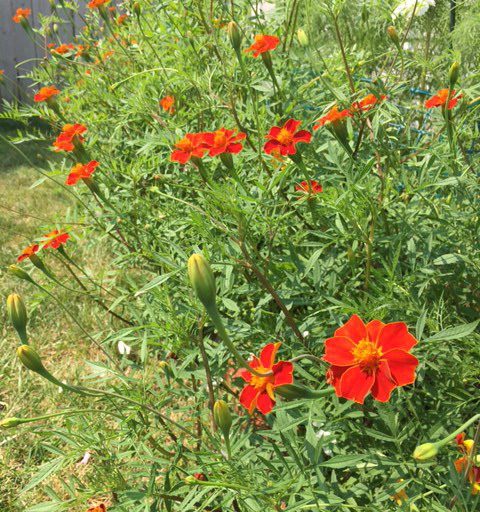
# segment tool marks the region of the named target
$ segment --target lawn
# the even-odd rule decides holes
[[[75,209],[73,200],[65,190],[48,179],[39,184],[39,168],[44,168],[52,153],[41,143],[24,143],[15,148],[2,139],[16,136],[13,130],[0,130],[0,153],[2,157],[0,164],[0,228],[1,238],[0,265],[2,269],[14,262],[19,252],[39,236],[39,226],[44,227],[46,232],[56,226],[61,219],[73,218]],[[95,351],[88,348],[74,324],[46,294],[2,271],[0,278],[0,293],[3,304],[10,293],[20,293],[25,299],[29,314],[29,329],[31,338],[43,351],[49,362],[54,365],[61,377],[71,371],[71,360],[96,359]],[[1,484],[0,507],[1,512],[23,512],[35,499],[36,493],[21,492],[43,464],[51,459],[52,453],[61,443],[52,441],[50,433],[35,434],[35,430],[29,432],[12,430],[0,438],[0,480]],[[60,398],[58,387],[50,386],[39,386],[38,378],[22,371],[15,355],[15,349],[18,343],[14,332],[2,308],[0,343],[0,406],[2,415],[30,417],[57,411]],[[96,308],[79,297],[71,307],[87,326],[95,323]],[[55,267],[60,276],[65,276],[65,270]],[[65,300],[67,294],[60,292],[59,300]],[[80,255],[83,247],[77,245],[77,250]],[[100,253],[95,261],[102,261]]]

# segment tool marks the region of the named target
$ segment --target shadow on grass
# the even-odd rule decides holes
[[[20,167],[29,166],[27,167],[36,166],[45,167],[46,160],[51,160],[57,157],[50,149],[51,141],[50,143],[51,135],[42,125],[24,126],[12,123],[1,122],[0,125],[0,173],[7,172]],[[35,142],[35,140],[18,143],[13,141],[18,138],[20,132],[24,133],[28,130],[37,134],[39,138],[45,137],[45,141],[40,140]]]

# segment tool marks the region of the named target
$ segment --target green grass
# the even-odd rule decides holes
[[[0,297],[3,305],[9,293],[15,292],[23,296],[29,312],[29,335],[31,344],[40,351],[47,366],[54,367],[59,378],[65,378],[72,374],[71,360],[77,361],[74,371],[79,371],[84,358],[95,359],[97,355],[84,340],[72,321],[43,293],[4,272],[5,267],[14,262],[19,252],[26,246],[53,227],[72,210],[74,204],[71,197],[60,187],[48,180],[32,189],[39,176],[38,172],[25,162],[25,158],[9,144],[5,143],[0,137],[0,221],[1,244],[0,259]],[[59,402],[58,389],[40,380],[38,376],[24,371],[16,361],[15,350],[18,340],[7,319],[5,309],[2,305],[0,317],[0,337],[1,341],[0,360],[0,418],[9,416],[30,417],[57,411]],[[0,479],[2,491],[0,498],[0,512],[19,512],[37,501],[32,494],[20,492],[42,464],[50,460],[52,455],[35,433],[35,428],[31,431],[14,429],[0,433]],[[44,165],[51,154],[40,144],[23,144],[18,148],[35,164]],[[81,298],[70,306],[87,327],[95,322],[96,308],[91,308],[91,303]],[[66,300],[70,292],[57,291],[60,300]],[[60,277],[66,273],[52,264]],[[13,132],[1,131],[3,137],[11,136]],[[33,274],[40,282],[46,283],[37,273]],[[82,254],[82,248],[77,243],[76,252]],[[29,263],[21,265],[29,271]]]

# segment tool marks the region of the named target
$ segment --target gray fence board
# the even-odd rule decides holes
[[[22,101],[29,100],[33,94],[30,90],[31,82],[24,76],[47,55],[47,51],[38,45],[34,44],[21,26],[13,22],[12,18],[18,7],[31,9],[32,14],[29,20],[33,27],[40,27],[40,16],[50,15],[52,11],[48,0],[0,0],[0,69],[4,70],[4,84],[0,86],[0,100],[4,99],[11,100],[16,98]],[[59,34],[61,41],[67,43],[71,42],[82,26],[81,18],[77,15],[74,16],[74,26],[70,18],[60,7],[56,11],[63,20],[59,25]],[[79,9],[84,14],[86,7],[86,1],[78,0]],[[43,47],[50,41],[41,41]],[[58,42],[55,38],[52,42]]]

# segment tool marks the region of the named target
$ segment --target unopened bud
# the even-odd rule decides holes
[[[191,256],[188,261],[188,272],[191,283],[199,299],[205,307],[207,309],[215,306],[216,300],[216,288],[214,275],[208,262],[202,254],[197,253]]]
[[[28,273],[16,265],[10,265],[7,270],[12,275],[19,278],[33,283],[34,281],[33,280]]]
[[[52,25],[52,29],[54,33],[58,33],[59,29],[59,27],[57,23],[55,23]]]
[[[228,23],[227,27],[227,31],[230,42],[235,51],[239,52],[240,48],[242,39],[242,35],[240,30],[239,27],[235,21],[232,21]]]
[[[413,454],[413,458],[419,461],[425,461],[430,459],[436,456],[438,452],[438,448],[436,444],[432,443],[426,443],[416,447]]]
[[[228,438],[232,423],[232,417],[227,403],[223,400],[219,400],[215,402],[213,411],[214,415],[214,419],[215,423],[222,432],[225,438]]]
[[[34,349],[29,346],[24,344],[17,348],[17,355],[20,360],[25,367],[37,373],[43,374],[47,373],[39,355]]]
[[[141,7],[138,1],[133,4],[133,11],[135,14],[135,15],[139,17],[141,14]]]
[[[459,76],[459,70],[460,66],[458,62],[454,62],[451,66],[449,70],[449,80],[450,88],[452,89],[455,85],[458,80]]]
[[[300,45],[305,47],[308,46],[309,42],[308,37],[304,29],[300,28],[299,28],[297,32],[297,38],[300,44]]]
[[[23,423],[23,422],[24,421],[19,418],[13,417],[8,417],[10,418],[5,418],[1,420],[0,421],[0,429],[4,429],[13,428]]]
[[[27,344],[27,333],[26,329],[27,321],[27,312],[23,301],[19,295],[15,294],[10,294],[7,299],[7,311],[13,326],[17,332],[20,339],[22,343]]]
[[[387,32],[388,36],[393,43],[398,49],[400,46],[400,42],[398,34],[394,26],[390,26],[387,28]]]

